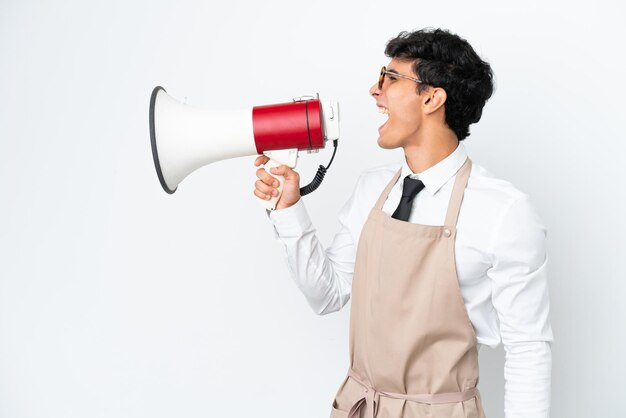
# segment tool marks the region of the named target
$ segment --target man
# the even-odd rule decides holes
[[[390,117],[379,129],[378,145],[385,149],[404,148],[404,161],[367,170],[360,176],[353,194],[339,214],[341,228],[326,251],[319,242],[299,194],[299,175],[284,165],[271,171],[285,177],[283,192],[275,211],[268,213],[278,238],[283,244],[293,277],[316,313],[322,315],[341,309],[352,297],[350,324],[350,368],[332,404],[331,417],[484,417],[478,385],[478,348],[482,345],[497,346],[502,340],[505,350],[505,418],[544,418],[549,416],[552,330],[550,325],[545,246],[546,230],[527,196],[508,182],[499,179],[469,159],[462,141],[469,135],[469,125],[478,121],[493,90],[491,67],[479,57],[467,41],[445,30],[425,29],[410,33],[403,32],[388,42],[385,53],[391,60],[369,91],[379,109]],[[254,193],[262,199],[275,192],[274,177],[260,167]],[[267,157],[259,156],[254,165],[265,164]]]

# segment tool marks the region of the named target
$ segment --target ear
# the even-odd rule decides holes
[[[447,92],[442,88],[438,87],[430,88],[423,93],[424,95],[423,104],[425,114],[430,114],[436,111],[443,106],[447,98]]]

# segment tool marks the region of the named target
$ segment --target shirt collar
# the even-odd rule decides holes
[[[424,183],[425,187],[431,194],[435,194],[460,168],[467,158],[467,152],[463,143],[460,140],[457,148],[448,156],[433,166],[420,173],[413,173],[406,160],[406,155],[403,159],[403,163],[400,180],[403,180],[408,174],[412,178],[419,179]]]

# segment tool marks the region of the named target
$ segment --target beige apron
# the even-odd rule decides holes
[[[458,214],[471,168],[469,157],[458,172],[449,203],[444,226],[416,224],[395,219],[381,210],[389,193],[400,176],[401,170],[397,172],[383,191],[368,217],[359,240],[352,286],[350,328],[350,368],[333,401],[331,418],[409,418],[485,418],[477,386],[479,378],[477,340],[463,301],[456,272],[454,246]]]

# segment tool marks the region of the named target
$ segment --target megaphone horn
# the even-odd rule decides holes
[[[169,194],[174,193],[182,180],[198,168],[217,161],[243,156],[263,154],[271,158],[263,167],[269,172],[270,168],[283,164],[296,168],[298,151],[314,152],[324,147],[326,141],[333,140],[334,148],[333,159],[339,137],[339,110],[337,101],[322,102],[317,98],[308,96],[295,99],[289,103],[258,106],[249,109],[216,112],[191,106],[181,103],[169,95],[164,88],[158,86],[153,89],[150,101],[149,117],[151,144],[154,163],[161,186]],[[301,189],[301,196],[309,193],[317,188],[330,164],[326,167],[320,166],[313,182]],[[273,210],[281,194],[284,177],[273,174],[280,182],[278,195],[268,200],[259,199],[267,209]]]

